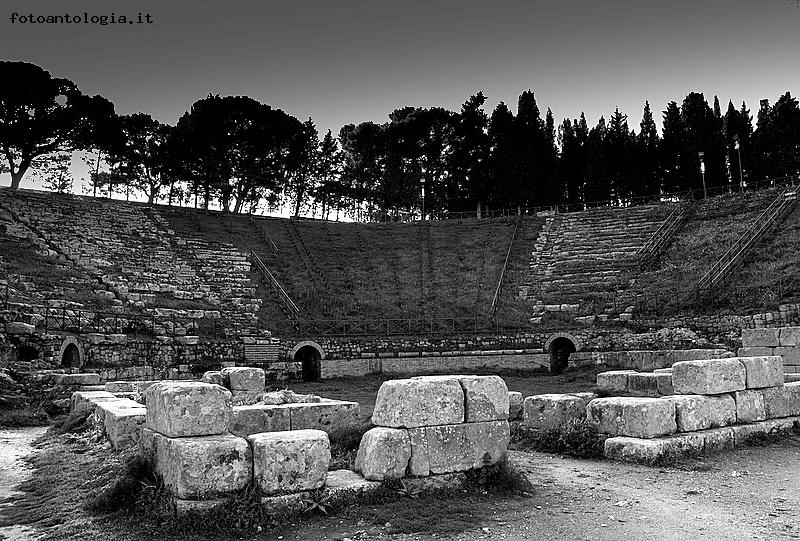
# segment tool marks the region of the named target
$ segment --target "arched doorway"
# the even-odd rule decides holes
[[[77,346],[74,344],[68,344],[64,349],[62,356],[61,362],[61,366],[67,368],[80,367],[80,353]]]
[[[568,366],[570,354],[576,352],[578,348],[577,341],[574,337],[566,333],[559,333],[550,337],[545,344],[545,348],[550,357],[550,372],[554,374],[561,374]]]
[[[302,377],[303,381],[318,381],[321,376],[321,356],[318,350],[314,347],[310,345],[302,346],[295,354],[294,357],[295,362],[301,363],[302,369]]]

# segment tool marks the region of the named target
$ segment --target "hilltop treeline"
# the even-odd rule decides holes
[[[469,97],[458,112],[440,108],[405,107],[391,112],[387,123],[346,124],[338,134],[319,134],[313,120],[303,121],[251,98],[211,95],[194,103],[174,126],[158,122],[146,113],[119,116],[105,97],[83,95],[72,81],[53,77],[37,65],[0,61],[0,145],[3,151],[0,172],[10,173],[12,189],[29,173],[54,192],[71,190],[69,164],[74,151],[87,151],[90,174],[89,190],[93,195],[141,192],[151,201],[208,207],[211,203],[236,213],[265,206],[291,205],[295,214],[309,212],[326,217],[342,213],[359,217],[419,213],[423,185],[426,215],[436,216],[448,211],[551,206],[557,204],[581,205],[610,200],[622,203],[678,192],[735,189],[751,180],[800,174],[800,106],[788,91],[773,102],[763,99],[754,115],[744,102],[738,107],[729,101],[724,112],[716,95],[710,103],[702,93],[691,92],[681,101],[665,105],[661,134],[657,130],[650,104],[646,100],[637,125],[618,109],[591,127],[584,116],[556,123],[549,109],[543,114],[531,90],[521,93],[515,111],[501,101],[490,112],[482,92]],[[701,153],[706,176],[701,175]]]

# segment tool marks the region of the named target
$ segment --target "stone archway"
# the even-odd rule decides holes
[[[581,345],[578,339],[568,333],[557,333],[550,336],[546,342],[544,349],[550,354],[550,372],[554,374],[561,374],[568,366],[569,360],[569,356],[580,349]]]
[[[54,360],[58,361],[63,368],[79,368],[83,365],[85,357],[83,348],[79,342],[73,337],[66,337],[62,344],[57,355]]]
[[[289,356],[291,360],[301,364],[303,381],[318,381],[321,377],[321,361],[325,359],[324,351],[318,343],[311,341],[304,341],[297,344],[291,351]]]

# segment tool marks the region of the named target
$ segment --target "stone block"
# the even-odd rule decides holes
[[[769,347],[743,347],[737,349],[737,356],[741,357],[760,356],[769,356],[775,354],[775,348]]]
[[[765,435],[767,432],[765,422],[753,422],[748,424],[742,424],[731,427],[733,432],[734,444],[735,447],[746,445],[755,437],[759,435]]]
[[[312,490],[322,487],[325,483],[331,456],[328,435],[320,430],[290,430],[292,431],[264,433],[248,436],[247,440],[252,447],[253,459],[253,477],[266,495],[291,493]]]
[[[251,450],[247,440],[228,434],[206,436],[173,438],[154,431],[147,434],[144,444],[152,447],[155,452],[155,470],[163,478],[165,485],[176,497],[186,499],[207,499],[244,488],[252,479],[253,463]]]
[[[291,430],[289,409],[283,406],[261,405],[251,405],[233,406],[232,411],[232,418],[230,428],[230,432],[241,437],[267,432],[286,431]]]
[[[264,391],[266,382],[264,370],[259,368],[241,367],[230,367],[223,368],[221,372],[225,382],[230,390],[235,391]]]
[[[221,386],[198,382],[160,382],[149,387],[145,393],[147,408],[147,426],[152,429],[168,437],[179,437],[221,434],[227,431],[232,417],[231,392]]]
[[[657,385],[657,390],[660,396],[667,396],[675,394],[672,377],[671,368],[669,372],[665,372],[653,373],[656,379]]]
[[[522,420],[524,408],[523,407],[523,396],[521,392],[515,391],[509,391],[508,395],[509,399],[509,420]]]
[[[412,427],[431,426],[464,423],[464,393],[457,377],[424,377],[418,378],[385,381],[381,386],[377,395],[372,421],[376,426],[393,427]]]
[[[465,422],[471,423],[476,422],[504,420],[508,419],[510,406],[507,386],[501,376],[462,376],[458,378],[464,392],[465,404]]]
[[[795,366],[800,365],[800,347],[778,347],[773,349],[774,355],[782,356],[783,360],[784,366]]]
[[[624,397],[609,397],[592,400],[587,407],[587,418],[596,425],[599,431],[614,436],[627,436],[641,438],[652,438],[673,433],[677,430],[676,422],[675,405],[668,400],[656,398]]]
[[[783,418],[769,419],[764,421],[765,428],[768,434],[773,434],[791,431],[800,429],[800,417],[796,416]]]
[[[664,400],[674,404],[676,413],[676,424],[678,432],[692,432],[717,427],[724,427],[735,423],[737,419],[736,412],[736,404],[732,395],[724,395],[707,396],[699,395],[677,395],[665,397]]]
[[[800,373],[794,373],[790,374],[784,374],[784,383],[800,382]]]
[[[557,428],[572,420],[579,420],[586,419],[586,401],[581,397],[570,394],[544,394],[528,396],[524,401],[524,424],[534,429],[550,429]]]
[[[262,391],[231,390],[232,398],[232,403],[234,406],[245,405],[254,405],[260,402],[265,393]]]
[[[328,472],[325,484],[325,488],[328,494],[333,497],[337,497],[341,495],[354,495],[361,494],[375,490],[381,487],[381,483],[367,480],[356,472],[349,470],[334,470]]]
[[[658,375],[654,373],[632,373],[628,375],[627,393],[633,396],[654,397],[660,396],[658,388]],[[667,376],[671,381],[671,375]]]
[[[783,385],[784,381],[783,360],[780,356],[758,356],[756,357],[740,357],[738,358],[745,368],[746,372],[746,385],[747,389],[751,389],[771,387]]]
[[[367,480],[376,481],[382,481],[386,479],[397,479],[405,477],[412,452],[410,438],[407,430],[381,427],[376,427],[366,432],[362,438],[358,451],[355,466],[356,471],[360,472]]]
[[[732,427],[723,427],[721,428],[715,428],[703,431],[702,433],[704,442],[703,452],[707,454],[717,453],[734,448],[734,432]]]
[[[104,383],[104,390],[113,393],[126,393],[137,392],[136,386],[133,382],[127,381],[112,381]]]
[[[408,469],[410,475],[423,477],[433,474],[454,473],[496,464],[506,456],[510,435],[508,422],[504,420],[453,425],[413,428],[408,430],[411,444],[411,456]]]
[[[143,414],[146,408],[141,404],[129,399],[117,397],[117,400],[104,400],[97,403],[94,409],[94,418],[96,423],[102,426],[105,422],[106,413],[112,408],[121,409],[133,409],[140,410]]]
[[[20,334],[29,335],[35,333],[36,327],[33,325],[21,322],[8,322],[6,326],[6,330],[7,334]]]
[[[106,391],[76,391],[71,395],[70,402],[70,411],[73,412],[87,410],[94,410],[97,403],[101,401],[115,400],[119,400],[116,396]]]
[[[81,373],[79,374],[62,374],[56,375],[55,382],[56,384],[66,386],[76,386],[99,385],[101,380],[100,375],[95,373]]]
[[[800,346],[800,327],[784,327],[779,330],[779,345],[786,347],[793,347]]]
[[[310,429],[322,430],[329,434],[359,426],[361,421],[360,406],[357,402],[337,401],[330,400],[325,402],[288,404],[282,407],[289,409],[291,430]]]
[[[607,459],[619,461],[651,465],[671,460],[683,456],[703,453],[704,443],[702,436],[695,434],[680,434],[660,438],[648,439],[620,436],[606,439],[604,446],[604,453]]]
[[[608,371],[597,374],[596,379],[596,383],[598,387],[606,389],[613,392],[626,392],[628,385],[628,377],[636,371],[633,370],[616,370],[614,371]]]
[[[766,388],[761,390],[764,397],[765,412],[767,419],[795,416],[800,414],[800,382],[785,383],[783,386]]]
[[[745,390],[732,393],[736,406],[736,415],[738,423],[750,423],[766,420],[765,402],[762,390]]]
[[[742,329],[742,343],[744,347],[775,347],[779,346],[779,329],[773,328],[756,328],[752,329]]]
[[[225,379],[221,371],[206,371],[201,378],[201,382],[205,383],[214,384],[222,386],[225,386]]]
[[[118,451],[129,447],[135,445],[139,442],[141,429],[146,420],[146,409],[142,407],[137,408],[128,406],[122,406],[114,405],[107,410],[104,421],[104,427],[107,438],[114,449]]]
[[[674,391],[678,394],[702,394],[706,395],[726,393],[745,389],[746,381],[746,372],[744,367],[737,358],[725,359],[702,360],[692,361],[683,361],[674,363],[672,375]]]

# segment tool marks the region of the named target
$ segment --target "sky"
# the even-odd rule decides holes
[[[303,120],[312,117],[322,135],[330,128],[336,135],[343,124],[367,121],[386,122],[389,112],[406,105],[458,109],[470,95],[482,91],[487,97],[487,114],[502,100],[515,109],[520,92],[533,89],[542,114],[550,107],[557,123],[585,112],[590,127],[618,107],[637,131],[645,99],[649,100],[658,124],[668,101],[681,102],[689,91],[703,92],[710,103],[718,94],[724,111],[730,98],[738,108],[744,100],[754,114],[762,97],[773,102],[787,90],[800,95],[800,2],[796,0],[595,0],[591,1],[443,0],[322,0],[212,2],[205,0],[84,1],[66,9],[63,1],[9,0],[0,12],[0,59],[31,62],[57,76],[72,79],[85,94],[100,94],[113,102],[119,114],[143,112],[172,125],[197,100],[212,94],[250,96]],[[140,24],[44,24],[20,22],[20,16],[118,16],[153,21]]]

